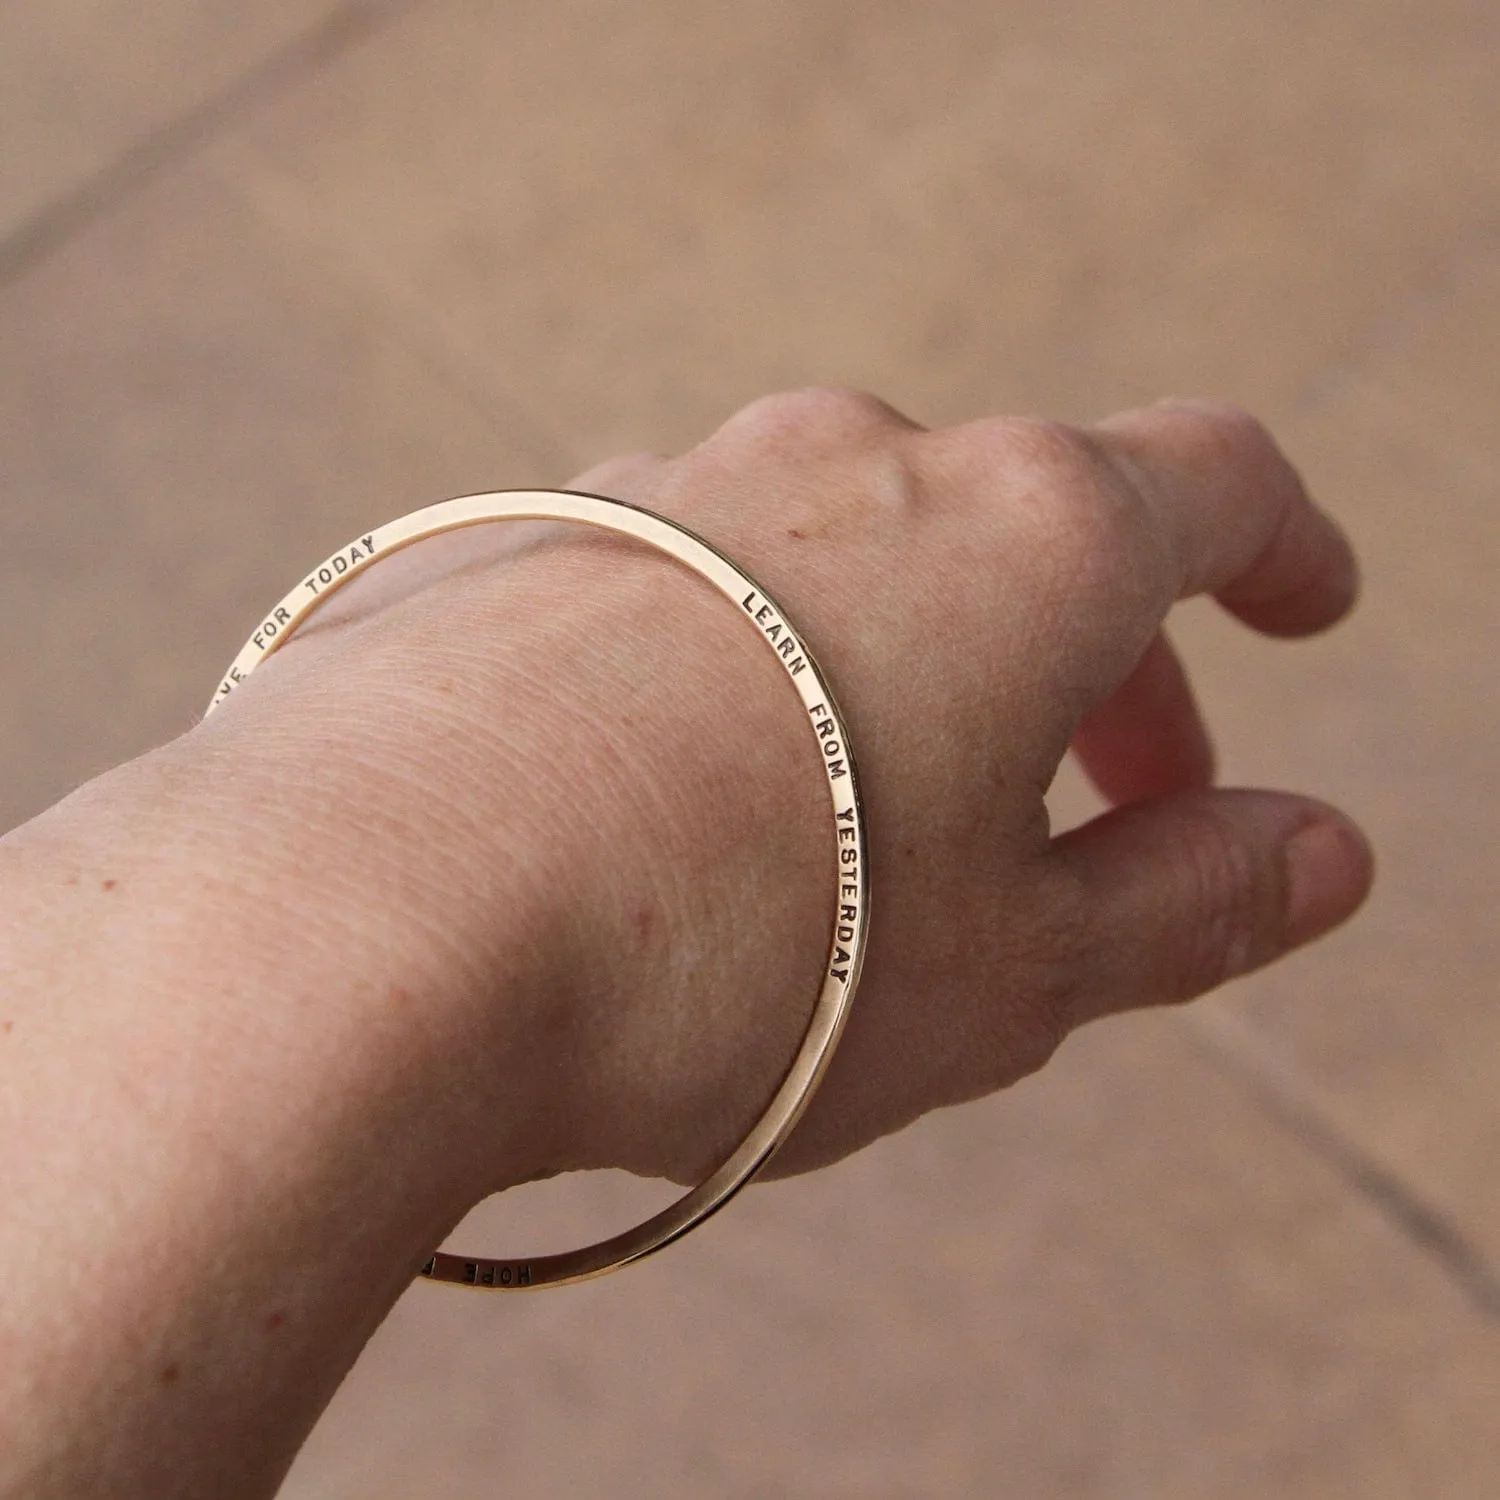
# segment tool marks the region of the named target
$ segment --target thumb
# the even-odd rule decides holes
[[[1194,997],[1226,981],[1262,966],[1342,923],[1361,905],[1372,883],[1373,855],[1365,837],[1347,817],[1324,804],[1283,792],[1198,789],[1111,811],[1054,841],[1053,856],[1070,870],[1082,893],[1089,956],[1074,1023],[1107,1013]]]

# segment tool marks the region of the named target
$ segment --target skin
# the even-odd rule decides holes
[[[418,544],[353,580],[201,726],[93,782],[0,841],[0,1244],[0,1496],[269,1496],[358,1351],[427,1253],[480,1197],[542,1175],[604,1164],[693,1182],[727,1154],[767,1102],[798,1043],[817,989],[833,914],[833,840],[816,748],[778,666],[725,600],[665,557],[581,529],[488,525]],[[1204,592],[1267,635],[1303,636],[1337,622],[1357,593],[1353,554],[1263,429],[1239,410],[1182,401],[1122,414],[1088,430],[1004,417],[928,433],[867,395],[815,389],[759,400],[687,454],[620,458],[572,481],[678,518],[732,557],[786,606],[840,697],[866,791],[875,908],[864,982],[825,1085],[771,1170],[802,1172],[836,1160],[932,1109],[985,1095],[1040,1067],[1072,1028],[1109,1013],[1190,998],[1320,935],[1353,913],[1372,879],[1369,846],[1340,812],[1291,793],[1214,789],[1210,743],[1161,626],[1174,601]],[[1081,830],[1052,838],[1042,796],[1070,746],[1114,809]]]

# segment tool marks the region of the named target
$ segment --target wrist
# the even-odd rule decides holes
[[[198,734],[257,741],[289,759],[276,783],[295,787],[294,833],[323,827],[339,877],[315,883],[342,888],[353,923],[400,922],[417,950],[441,956],[455,1040],[482,1093],[525,1137],[491,1158],[497,1187],[523,1162],[527,1175],[601,1163],[694,1177],[730,1148],[777,1083],[807,1022],[827,937],[826,798],[814,748],[778,667],[722,598],[667,558],[568,528],[567,543],[452,574],[393,606],[347,624],[291,642],[262,672],[264,690],[226,707]]]

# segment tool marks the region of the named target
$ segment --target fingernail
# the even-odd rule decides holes
[[[1297,831],[1283,847],[1286,882],[1285,939],[1289,948],[1303,944],[1339,925],[1357,909],[1369,889],[1374,858],[1368,842],[1353,824],[1334,818],[1321,818]]]

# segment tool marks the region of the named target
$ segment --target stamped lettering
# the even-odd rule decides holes
[[[457,1260],[450,1256],[434,1254],[422,1265],[420,1275],[430,1279],[470,1286],[501,1289],[530,1287],[535,1279],[531,1262],[514,1263],[481,1259]]]
[[[840,897],[859,898],[863,876],[854,807],[839,809],[835,817],[839,855]],[[847,985],[852,961],[851,951],[856,940],[859,907],[844,901],[839,907],[834,937],[834,950],[828,973],[840,982]],[[817,705],[812,713],[826,713],[825,705]]]
[[[783,620],[778,619],[773,606],[756,592],[750,592],[742,601],[742,606],[771,642],[785,664],[790,675],[796,676],[806,669],[807,663],[798,643]]]
[[[315,596],[338,579],[348,573],[351,567],[372,557],[374,553],[373,533],[364,537],[317,569],[315,573],[304,580],[304,586]]]

